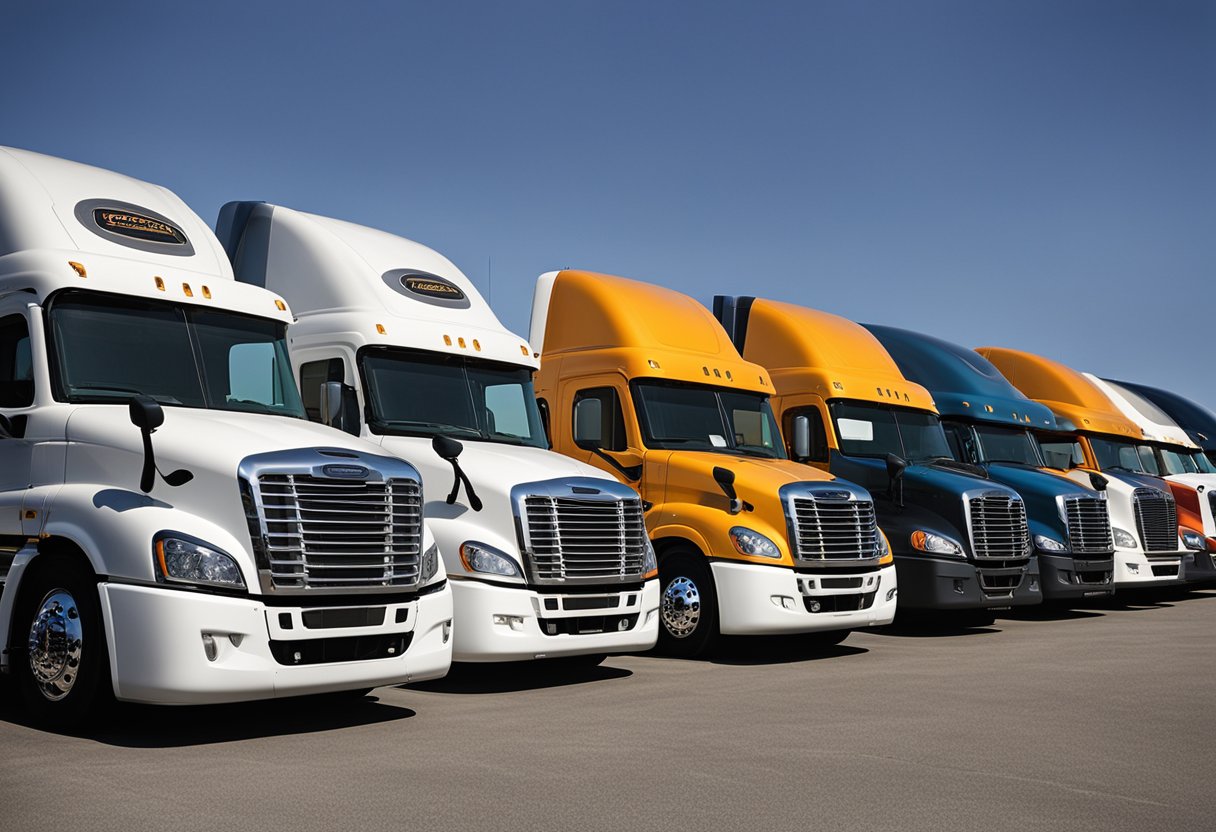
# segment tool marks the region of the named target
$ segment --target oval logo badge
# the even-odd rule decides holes
[[[96,208],[93,212],[94,220],[101,229],[133,239],[155,242],[178,246],[186,244],[186,237],[180,229],[170,223],[128,210],[109,208]]]
[[[110,242],[147,252],[187,257],[194,255],[194,248],[183,229],[164,215],[145,207],[117,200],[99,198],[82,200],[74,208],[74,216],[86,229]]]
[[[433,305],[455,308],[469,308],[470,300],[464,291],[450,280],[415,269],[395,269],[385,273],[382,277],[385,284],[396,292],[416,300]]]
[[[369,469],[362,466],[352,465],[332,464],[324,465],[322,470],[326,476],[334,478],[351,479],[366,479],[370,473]]]

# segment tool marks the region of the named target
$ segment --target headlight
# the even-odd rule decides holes
[[[744,555],[774,558],[781,558],[781,552],[773,541],[756,531],[743,527],[734,527],[729,530],[729,535],[737,551]]]
[[[1182,538],[1185,548],[1198,551],[1206,551],[1206,539],[1200,534],[1192,531],[1183,531]]]
[[[643,579],[656,576],[658,571],[656,554],[651,542],[648,537],[645,542],[645,548],[642,569]]]
[[[918,530],[911,535],[911,543],[914,548],[922,552],[960,557],[965,557],[962,546],[957,542],[947,537],[926,531]]]
[[[890,548],[887,540],[884,534],[880,530],[877,536],[878,537],[877,548],[877,554],[880,559],[885,558],[890,554]]]
[[[426,583],[434,577],[438,570],[439,556],[437,543],[433,543],[422,556],[421,567],[420,583]]]
[[[1069,551],[1069,547],[1065,544],[1051,537],[1036,534],[1033,539],[1036,547],[1042,551],[1054,553],[1061,553]]]
[[[162,581],[240,589],[246,588],[239,567],[231,556],[221,551],[190,539],[168,536],[157,538],[154,545],[155,559],[158,575]]]
[[[490,546],[477,542],[469,541],[461,545],[460,554],[462,562],[468,571],[510,577],[522,577],[522,572],[515,560],[508,555]]]
[[[1112,528],[1114,542],[1117,547],[1127,549],[1134,549],[1139,547],[1138,541],[1133,535],[1126,531],[1118,528]]]

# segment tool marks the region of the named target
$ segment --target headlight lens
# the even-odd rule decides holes
[[[244,590],[245,586],[238,564],[231,556],[219,550],[189,539],[168,536],[156,539],[154,546],[157,571],[163,581],[214,586]]]
[[[773,558],[781,558],[781,552],[774,542],[762,534],[751,529],[736,526],[730,529],[729,534],[736,550],[743,555]]]
[[[1138,541],[1131,533],[1119,528],[1113,528],[1112,530],[1115,545],[1120,548],[1129,549],[1133,549],[1138,548]]]
[[[1191,531],[1185,531],[1182,535],[1183,542],[1186,548],[1197,551],[1206,551],[1206,540],[1201,534]]]
[[[424,553],[421,562],[421,570],[420,583],[425,583],[431,580],[438,571],[439,555],[437,543],[433,543]]]
[[[1068,552],[1070,548],[1063,543],[1053,538],[1043,535],[1035,535],[1034,536],[1034,543],[1037,548],[1043,551],[1055,553]]]
[[[880,558],[886,558],[890,553],[890,548],[887,540],[884,534],[879,530],[878,535],[877,553]]]
[[[522,577],[522,572],[519,566],[513,558],[497,549],[481,543],[470,541],[461,545],[460,552],[462,562],[469,571],[508,577]]]
[[[657,557],[651,541],[647,538],[645,544],[645,549],[642,567],[643,578],[648,578],[657,575]]]
[[[962,546],[957,542],[947,537],[930,532],[919,530],[911,534],[911,543],[914,548],[922,552],[959,557],[965,557]]]

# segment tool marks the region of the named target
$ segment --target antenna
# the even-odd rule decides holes
[[[487,259],[487,303],[492,306],[492,256],[488,254]]]

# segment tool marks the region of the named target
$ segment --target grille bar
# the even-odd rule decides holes
[[[524,498],[524,520],[527,532],[527,553],[534,581],[554,583],[572,580],[621,582],[639,580],[643,573],[647,544],[647,536],[640,498],[595,499],[572,496],[529,495]]]
[[[971,534],[975,558],[981,559],[1017,560],[1029,556],[1030,537],[1025,508],[1022,498],[1006,494],[985,494],[969,499]]]
[[[257,477],[257,498],[262,519],[261,531],[272,586],[287,589],[339,589],[406,587],[414,586],[420,578],[422,529],[421,485],[414,479],[398,478],[377,482],[326,479],[307,474],[263,473]]]
[[[1147,552],[1178,551],[1178,530],[1176,504],[1172,495],[1154,488],[1137,488],[1133,495],[1137,528],[1142,544]]]
[[[853,500],[826,500],[808,496],[796,496],[792,500],[791,528],[796,556],[799,560],[810,561],[873,559],[878,551],[878,530],[873,502]]]
[[[1107,554],[1113,551],[1113,540],[1107,500],[1091,497],[1069,497],[1064,500],[1070,548],[1074,554]]]

